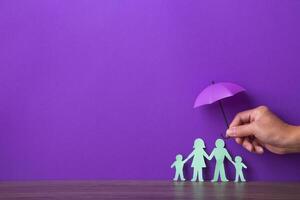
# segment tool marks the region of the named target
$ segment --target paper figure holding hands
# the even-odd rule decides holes
[[[181,154],[177,154],[179,155],[176,155],[176,162],[175,160],[171,166],[171,168],[175,167],[176,173],[175,171],[175,176],[173,180],[176,181],[180,178],[182,181],[186,181],[185,180],[183,173],[183,168],[185,163],[186,162],[182,160],[183,158]]]
[[[240,181],[239,180],[239,177],[241,181],[244,182],[246,181],[243,174],[243,168],[247,169],[247,166],[242,162],[242,158],[240,156],[236,156],[235,158],[235,162],[232,162],[232,163],[235,167],[236,172],[235,181],[236,182]]]
[[[215,143],[216,147],[213,150],[211,154],[208,159],[211,160],[214,156],[216,160],[215,172],[214,170],[214,176],[211,182],[215,182],[218,181],[218,178],[220,174],[220,177],[222,182],[227,182],[228,180],[226,177],[224,166],[224,162],[225,156],[229,161],[233,162],[231,157],[228,152],[225,146],[224,140],[220,139],[217,139]]]
[[[209,160],[215,157],[216,163],[214,172],[214,176],[211,182],[217,182],[220,176],[221,182],[227,182],[228,180],[226,176],[224,162],[226,157],[235,167],[236,173],[235,182],[239,182],[239,178],[242,182],[246,181],[243,174],[243,168],[247,169],[247,166],[242,162],[242,158],[240,156],[236,156],[234,162],[230,155],[225,147],[225,142],[221,139],[217,139],[215,143],[215,147],[209,156],[205,151],[205,143],[201,138],[197,138],[194,142],[193,150],[185,160],[183,160],[183,156],[179,153],[176,157],[176,159],[171,166],[171,168],[175,168],[176,172],[173,180],[175,181],[179,180],[185,181],[183,170],[184,165],[187,161],[193,157],[192,165],[193,171],[193,177],[190,181],[203,181],[202,169],[206,167],[205,158]]]
[[[206,167],[206,163],[205,162],[204,157],[209,158],[208,154],[204,151],[205,146],[204,142],[201,138],[197,138],[194,142],[194,147],[193,145],[194,150],[193,151],[185,160],[185,162],[191,158],[193,157],[192,166],[193,169],[194,167],[193,173],[193,177],[191,181],[196,181],[198,177],[199,182],[200,181],[203,181],[202,169]]]

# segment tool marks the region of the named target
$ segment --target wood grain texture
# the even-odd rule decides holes
[[[44,199],[65,199],[77,200],[122,199],[144,199],[142,200],[151,199],[254,199],[277,199],[275,200],[284,199],[300,199],[300,183],[249,182],[245,183],[212,183],[208,182],[202,183],[180,182],[161,181],[34,181],[30,182],[0,182],[0,199],[6,200],[17,199],[39,200]]]

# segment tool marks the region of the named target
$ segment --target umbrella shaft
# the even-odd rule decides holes
[[[227,128],[229,128],[229,124],[227,118],[225,114],[221,100],[217,101],[219,102],[219,104],[223,117],[226,124]]]

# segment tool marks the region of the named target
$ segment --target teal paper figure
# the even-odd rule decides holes
[[[215,182],[218,181],[218,177],[220,176],[222,182],[227,182],[228,180],[226,177],[224,165],[224,161],[225,157],[230,161],[233,162],[231,157],[228,152],[225,146],[224,140],[220,139],[217,139],[215,143],[216,146],[213,150],[211,154],[208,159],[211,160],[214,156],[216,160],[215,172],[214,170],[214,176],[211,182]]]
[[[235,162],[232,162],[235,167],[236,172],[235,181],[236,182],[240,181],[239,180],[239,177],[241,181],[244,182],[246,181],[243,174],[243,168],[247,169],[247,166],[242,162],[242,158],[240,156],[236,156],[235,158]]]
[[[171,166],[171,168],[175,167],[176,173],[175,171],[175,176],[173,180],[176,181],[177,181],[179,177],[182,181],[186,181],[185,180],[183,173],[183,168],[185,163],[186,162],[182,160],[183,158],[181,154],[177,154],[179,155],[176,155],[176,162],[175,160]]]
[[[207,154],[204,149],[206,148],[204,142],[201,138],[197,138],[194,142],[193,150],[185,160],[183,160],[183,156],[180,154],[176,155],[176,159],[171,166],[171,168],[175,168],[176,172],[173,180],[176,181],[180,180],[185,181],[183,170],[184,166],[187,161],[193,157],[192,165],[193,171],[193,177],[190,181],[203,181],[203,177],[202,170],[206,167],[205,158],[212,161],[212,158],[215,158],[216,164],[214,172],[214,176],[211,182],[217,182],[220,176],[221,182],[229,182],[226,176],[224,162],[226,157],[235,167],[236,173],[235,179],[235,183],[239,181],[244,182],[246,181],[243,174],[243,168],[247,169],[247,166],[242,162],[242,158],[240,156],[236,156],[234,162],[230,155],[225,147],[225,142],[221,139],[217,139],[215,142],[215,147],[210,155]]]
[[[190,155],[186,158],[184,162],[185,162],[191,158],[193,157],[192,165],[193,171],[193,177],[191,181],[196,181],[198,177],[199,182],[200,181],[203,181],[202,169],[206,167],[206,163],[205,162],[204,157],[209,158],[208,154],[204,151],[205,146],[204,142],[201,138],[197,138],[194,142],[194,146],[193,147],[194,149]]]

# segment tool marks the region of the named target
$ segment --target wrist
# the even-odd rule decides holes
[[[288,133],[289,137],[288,142],[289,146],[295,150],[295,151],[300,152],[300,126],[296,126],[290,125],[288,127]]]

